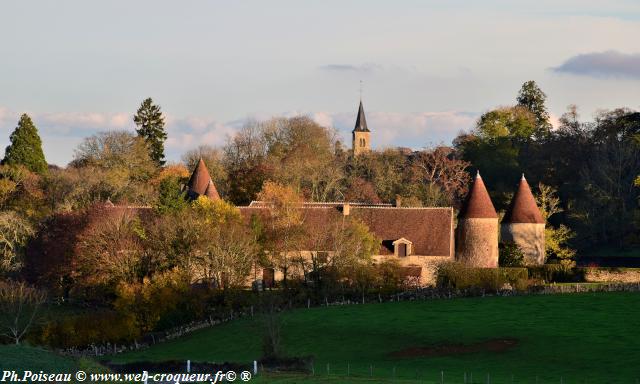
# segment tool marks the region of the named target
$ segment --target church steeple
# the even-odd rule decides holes
[[[365,115],[363,107],[362,101],[360,101],[359,108],[355,125],[353,132],[359,131],[360,132],[370,132],[367,126]]]
[[[364,152],[370,151],[370,131],[368,128],[366,120],[363,106],[362,101],[360,101],[355,126],[352,132],[352,147],[354,155],[358,155]]]

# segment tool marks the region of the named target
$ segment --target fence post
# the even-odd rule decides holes
[[[327,375],[330,375],[330,365],[331,364],[327,363]]]
[[[190,360],[187,360],[187,373],[190,373],[191,371],[191,364]]]
[[[258,367],[257,362],[255,359],[253,362],[253,367],[254,375],[257,375],[258,371]]]
[[[441,384],[444,384],[444,373],[445,372],[441,371]]]
[[[373,367],[371,363],[370,368],[370,375],[372,378],[373,374]]]
[[[487,384],[490,384],[490,375],[491,374],[487,373]]]
[[[350,376],[350,365],[351,364],[347,363],[347,376]]]

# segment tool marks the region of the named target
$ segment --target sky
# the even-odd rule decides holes
[[[134,130],[132,116],[143,99],[150,96],[161,106],[167,121],[166,153],[169,161],[179,161],[183,153],[202,144],[220,146],[249,119],[265,120],[275,116],[307,115],[324,125],[336,128],[347,144],[355,121],[362,80],[362,97],[374,148],[401,146],[417,149],[443,143],[448,145],[459,132],[472,130],[479,115],[493,108],[513,104],[521,84],[534,79],[548,96],[547,104],[554,121],[572,104],[576,104],[583,120],[590,120],[598,110],[622,107],[640,109],[640,2],[619,0],[447,1],[310,0],[230,1],[201,0],[169,1],[3,0],[0,4],[0,156],[22,112],[30,114],[39,129],[48,163],[67,165],[83,138],[105,130]]]

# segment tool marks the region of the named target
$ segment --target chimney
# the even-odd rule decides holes
[[[350,214],[350,204],[348,203],[344,203],[342,207],[343,216],[349,216]]]
[[[396,196],[395,203],[395,207],[401,207],[402,205],[402,197],[400,196]]]

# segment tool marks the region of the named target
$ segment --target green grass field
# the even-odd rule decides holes
[[[78,366],[76,361],[67,357],[60,356],[44,349],[24,346],[6,345],[0,345],[0,371],[5,370],[26,371],[24,370],[52,372],[61,373],[75,371]]]
[[[315,377],[283,376],[264,378],[260,382],[369,382],[372,365],[374,382],[392,382],[394,376],[404,382],[440,382],[442,371],[446,382],[462,383],[465,372],[478,383],[487,383],[487,373],[493,383],[519,383],[552,383],[599,383],[635,383],[640,376],[640,295],[629,293],[601,293],[514,297],[494,297],[376,304],[292,310],[282,315],[282,335],[285,353],[294,356],[311,355],[315,357]],[[175,359],[218,362],[249,362],[260,357],[263,325],[258,318],[240,320],[194,333],[184,338],[145,350],[113,357],[115,362]],[[392,357],[392,353],[406,349],[448,344],[472,344],[495,339],[516,339],[518,344],[503,352],[486,350],[431,356]],[[348,363],[350,375],[359,379],[346,378]]]

